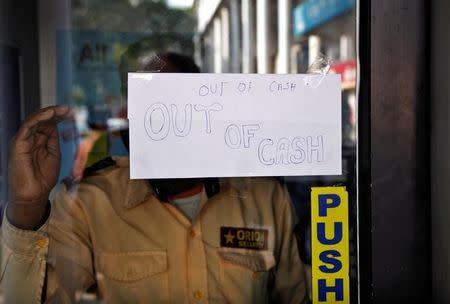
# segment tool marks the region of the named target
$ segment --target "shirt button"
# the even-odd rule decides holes
[[[200,291],[195,291],[193,295],[196,300],[201,300],[203,297],[203,293]]]
[[[192,229],[190,232],[190,235],[193,239],[196,235],[196,232]]]

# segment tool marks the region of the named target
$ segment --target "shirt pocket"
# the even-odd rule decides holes
[[[267,303],[269,299],[268,287],[270,271],[276,264],[273,253],[268,251],[260,252],[254,252],[238,250],[223,249],[219,250],[220,262],[220,278],[222,287],[226,292],[223,296],[231,303]]]
[[[156,251],[122,252],[113,253],[109,252],[101,252],[96,254],[96,275],[97,283],[101,299],[108,303],[164,303],[169,301],[168,271],[167,252],[158,250]]]

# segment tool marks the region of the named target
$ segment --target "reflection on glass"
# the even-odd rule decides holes
[[[7,216],[2,226],[2,269],[1,290],[7,302],[40,300],[51,302],[129,303],[190,301],[248,303],[284,302],[296,303],[310,300],[314,286],[311,264],[311,186],[345,186],[349,194],[350,280],[350,302],[357,302],[355,170],[356,118],[355,0],[192,0],[162,1],[136,0],[92,1],[66,1],[66,6],[47,1],[39,11],[52,6],[65,18],[66,26],[59,28],[51,17],[45,30],[55,39],[52,45],[41,44],[41,52],[56,73],[56,77],[40,79],[43,90],[54,90],[55,100],[45,100],[59,106],[38,112],[25,120],[10,147],[1,146],[1,155],[12,148]],[[322,54],[330,60],[329,73],[340,73],[342,81],[342,176],[326,176],[255,178],[213,178],[141,180],[130,180],[128,159],[127,72],[146,71],[170,73],[305,73]],[[5,160],[0,163],[1,178],[7,175]],[[326,292],[326,297],[338,297],[338,290]],[[56,56],[47,59],[45,50]],[[2,180],[2,192],[7,182]],[[7,204],[2,195],[2,207]]]

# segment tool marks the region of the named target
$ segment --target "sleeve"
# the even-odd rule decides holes
[[[62,190],[56,197],[48,221],[37,231],[29,231],[21,230],[8,223],[6,217],[2,228],[1,267],[2,274],[0,284],[4,295],[5,303],[73,303],[77,293],[84,292],[95,283],[92,259],[92,248],[89,236],[89,227],[85,219],[84,212],[79,199],[74,195]]]
[[[271,299],[273,303],[307,303],[306,286],[304,267],[299,254],[296,238],[294,234],[294,229],[297,221],[295,212],[286,189],[280,187],[279,195],[275,195],[277,202],[275,202],[278,210],[276,214],[277,237],[278,241],[276,253],[277,264],[274,270],[274,278],[273,287],[271,293]]]
[[[45,278],[46,266],[46,260],[49,244],[49,239],[46,231],[48,228],[48,221],[37,231],[22,230],[17,228],[10,224],[4,215],[1,231],[1,248],[0,252],[1,258],[1,268],[0,287],[4,303],[41,303],[42,292]]]

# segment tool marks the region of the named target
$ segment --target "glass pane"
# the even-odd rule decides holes
[[[43,302],[139,303],[192,301],[244,303],[327,302],[357,303],[358,296],[356,174],[356,0],[110,0],[59,0],[37,1],[21,10],[8,0],[1,15],[7,21],[1,36],[0,113],[0,196],[3,216],[1,294],[7,302],[28,302],[40,297]],[[324,175],[330,150],[338,151],[333,175]],[[220,138],[225,145],[211,145],[207,138]],[[258,160],[256,165],[248,161],[247,154]],[[23,36],[37,37],[23,44]],[[300,103],[305,102],[305,112],[298,111]],[[197,94],[187,93],[194,86]]]

